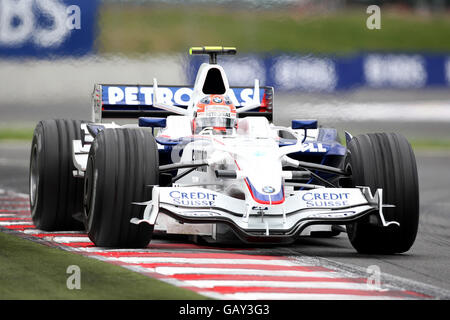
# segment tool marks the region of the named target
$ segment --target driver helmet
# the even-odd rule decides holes
[[[198,133],[207,127],[212,128],[214,132],[225,134],[231,130],[237,127],[237,123],[236,108],[228,97],[223,95],[207,95],[198,102],[196,106],[196,116],[194,120],[194,133]]]

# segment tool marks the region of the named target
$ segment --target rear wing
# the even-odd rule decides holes
[[[92,109],[92,120],[97,123],[102,122],[102,119],[115,118],[137,118],[145,116],[154,117],[166,117],[172,113],[153,106],[153,85],[120,85],[96,84],[94,87]],[[159,86],[157,90],[159,101],[187,109],[189,103],[193,92],[193,88],[184,86]],[[259,98],[260,96],[260,106],[248,111],[239,114],[240,117],[251,116],[264,116],[271,121],[273,109],[273,87],[260,87]],[[230,98],[237,109],[253,103],[254,88],[250,87],[231,87],[229,94]]]

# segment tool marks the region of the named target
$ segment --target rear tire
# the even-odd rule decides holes
[[[73,177],[74,166],[72,159],[72,141],[81,139],[81,121],[75,120],[41,120],[36,127],[33,136],[30,159],[29,181],[31,214],[34,225],[39,229],[47,231],[66,230],[83,230],[83,224],[72,217],[76,214],[82,213],[83,179]]]
[[[129,222],[133,218],[142,219],[145,206],[135,205],[131,202],[142,202],[151,200],[151,185],[158,185],[159,176],[158,149],[154,138],[150,132],[140,129],[106,129],[97,135],[91,147],[85,176],[84,199],[84,210],[86,217],[85,223],[89,238],[93,241],[96,246],[109,247],[120,247],[135,248],[146,247],[151,239],[153,228],[146,223],[136,225]]]
[[[401,135],[393,133],[378,133],[374,134],[366,134],[355,137],[349,142],[345,166],[352,174],[351,186],[369,186],[373,194],[377,188],[383,188],[383,204],[393,204],[396,208],[384,208],[383,212],[386,220],[399,222],[400,226],[383,227],[369,223],[368,219],[356,222],[347,226],[347,231],[350,242],[359,253],[380,253],[389,254],[402,253],[408,251],[414,243],[418,231],[419,215],[419,197],[418,180],[415,156],[409,142]]]

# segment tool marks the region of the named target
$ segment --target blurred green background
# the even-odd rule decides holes
[[[449,1],[328,1],[324,0],[306,1],[182,1],[103,1],[99,16],[100,30],[98,41],[98,49],[100,54],[113,54],[117,53],[134,54],[185,52],[187,48],[193,45],[206,45],[225,44],[229,46],[236,46],[241,53],[291,52],[337,54],[345,54],[361,51],[404,51],[450,52],[450,24]],[[366,29],[366,21],[370,14],[365,12],[369,4],[378,4],[381,9],[381,30],[372,30]]]

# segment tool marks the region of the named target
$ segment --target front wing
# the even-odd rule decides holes
[[[163,213],[183,223],[200,223],[205,224],[224,223],[230,226],[243,241],[250,242],[293,242],[307,226],[317,224],[340,225],[347,224],[374,212],[378,214],[381,225],[385,227],[399,222],[387,222],[384,217],[382,208],[390,206],[382,203],[382,189],[378,189],[373,196],[368,187],[350,188],[321,188],[309,190],[292,191],[282,204],[273,205],[256,203],[234,198],[212,190],[196,187],[162,187],[154,186],[151,201],[134,204],[146,206],[143,219],[132,218],[130,222],[135,224],[146,223],[154,226],[159,213]]]

